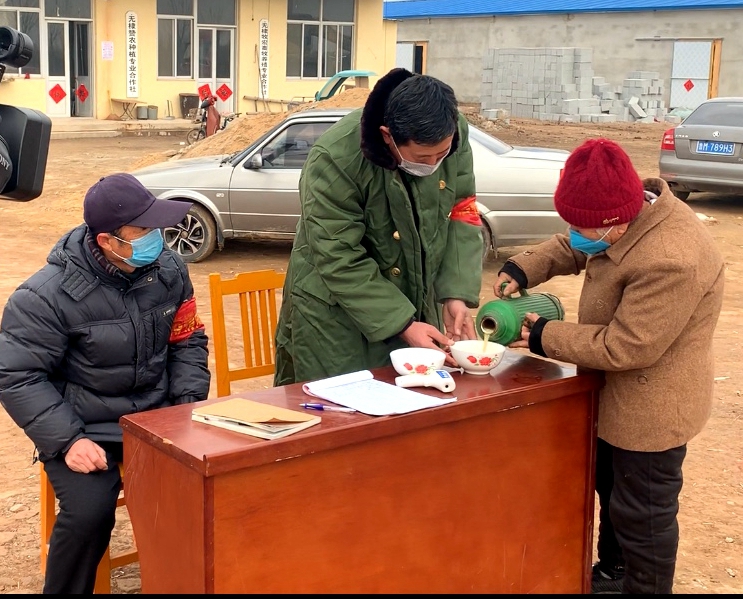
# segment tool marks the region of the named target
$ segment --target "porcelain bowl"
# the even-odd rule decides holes
[[[390,351],[390,358],[394,367],[398,374],[403,375],[417,373],[424,374],[431,370],[441,369],[444,364],[447,355],[443,351],[427,348],[422,348],[409,347]]]
[[[459,366],[463,368],[466,373],[480,375],[487,374],[499,364],[505,353],[506,347],[500,344],[493,342],[487,342],[487,344],[482,340],[478,339],[476,340],[465,340],[455,342],[451,347],[451,355],[457,362]]]

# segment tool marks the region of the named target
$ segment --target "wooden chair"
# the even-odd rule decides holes
[[[40,464],[40,478],[41,550],[41,572],[45,575],[50,538],[57,515],[56,506],[56,499],[53,488],[46,474],[43,464]],[[112,554],[109,546],[106,551],[98,566],[94,594],[111,594],[111,574],[114,569],[140,561],[136,547]],[[117,501],[117,507],[126,506],[123,488]],[[123,478],[123,465],[119,463],[119,468]]]
[[[269,269],[242,273],[231,279],[223,279],[219,273],[211,273],[209,279],[213,332],[212,340],[214,349],[216,371],[217,397],[231,395],[231,382],[244,379],[274,374],[275,369],[275,350],[274,335],[278,319],[278,312],[276,300],[276,291],[282,289],[286,275]],[[226,324],[223,298],[228,295],[237,295],[240,309],[244,360],[244,367],[230,368]]]

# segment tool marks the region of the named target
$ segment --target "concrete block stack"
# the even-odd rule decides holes
[[[555,122],[650,122],[665,120],[666,108],[663,98],[665,90],[663,81],[656,72],[634,71],[618,86],[613,86],[602,77],[595,76],[592,64],[592,49],[575,47],[546,47],[542,48],[509,48],[489,49],[483,58],[481,98],[481,115],[497,121],[510,114],[515,117],[536,119]]]
[[[623,81],[621,92],[617,90],[620,100],[625,102],[631,116],[640,121],[645,122],[664,121],[667,113],[666,105],[663,99],[665,91],[664,84],[658,72],[635,71],[628,74],[628,78]]]

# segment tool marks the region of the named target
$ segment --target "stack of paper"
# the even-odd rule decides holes
[[[192,420],[265,439],[277,439],[301,431],[322,421],[319,415],[291,410],[240,398],[234,398],[192,409]]]
[[[303,384],[303,392],[343,406],[355,409],[360,412],[375,416],[384,415],[401,414],[432,407],[437,407],[456,401],[456,397],[439,398],[414,391],[374,379],[372,373],[368,369]]]

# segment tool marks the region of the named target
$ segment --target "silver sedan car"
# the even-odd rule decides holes
[[[181,224],[163,231],[167,245],[182,256],[186,262],[200,262],[230,239],[293,239],[300,214],[298,183],[301,170],[310,149],[319,136],[350,110],[316,109],[293,113],[245,149],[232,154],[169,161],[140,169],[132,173],[157,197],[193,202],[194,206]],[[499,246],[526,245],[544,240],[567,226],[554,209],[553,196],[560,174],[569,153],[558,149],[512,147],[470,124],[470,142],[472,147],[479,209],[483,224],[483,260],[496,254]]]
[[[743,193],[743,97],[719,97],[703,102],[686,117],[681,124],[665,132],[660,149],[659,167],[660,175],[679,199],[686,200],[692,192]]]

